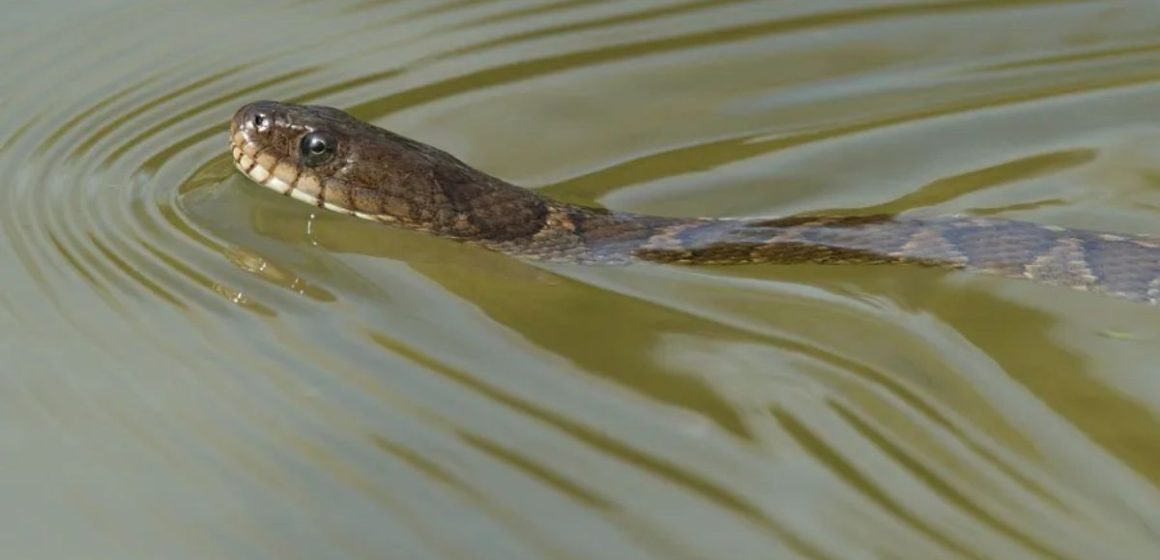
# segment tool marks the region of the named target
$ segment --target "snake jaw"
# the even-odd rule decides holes
[[[318,198],[296,188],[297,181],[289,182],[278,176],[273,170],[263,166],[260,162],[246,154],[239,148],[235,146],[233,150],[235,167],[253,181],[280,194],[291,196],[301,201],[318,206]]]
[[[291,197],[301,202],[335,212],[381,223],[392,223],[397,220],[392,216],[371,214],[357,211],[328,202],[322,198],[323,190],[322,181],[314,175],[306,172],[297,171],[293,180],[284,179],[277,172],[277,164],[272,168],[262,165],[260,156],[241,131],[237,131],[235,126],[231,126],[231,151],[236,169],[256,183],[282,195]]]

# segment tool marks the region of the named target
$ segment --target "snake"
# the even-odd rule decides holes
[[[530,260],[590,264],[628,264],[640,262],[687,265],[775,264],[907,264],[996,275],[1087,291],[1150,304],[1160,303],[1160,236],[1100,232],[991,217],[963,215],[917,217],[886,214],[770,217],[675,217],[644,214],[563,202],[490,175],[435,147],[368,123],[334,107],[256,100],[237,109],[229,123],[230,145],[235,167],[255,183],[315,207],[376,222],[416,230]]]

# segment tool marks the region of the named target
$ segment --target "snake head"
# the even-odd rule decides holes
[[[392,159],[389,147],[384,147],[383,131],[331,107],[297,105],[270,101],[259,101],[242,106],[230,120],[230,141],[236,166],[254,181],[274,190],[318,206],[332,205],[334,210],[351,213],[358,210],[352,197],[360,190],[372,190],[392,179],[394,174],[388,171],[400,167]]]
[[[252,180],[271,189],[310,204],[359,217],[462,238],[499,237],[537,229],[546,210],[539,196],[475,169],[443,151],[357,119],[340,110],[330,107],[259,101],[240,107],[230,121],[230,139],[235,165]]]
[[[241,107],[230,120],[230,140],[236,166],[254,181],[273,190],[319,207],[378,221],[412,223],[433,220],[441,207],[446,209],[445,196],[434,177],[434,164],[441,159],[424,155],[435,150],[357,119],[338,109],[322,106],[289,104],[273,101],[258,101]]]

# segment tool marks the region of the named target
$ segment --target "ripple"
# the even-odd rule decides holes
[[[1146,453],[1160,401],[1152,349],[1104,333],[1155,331],[1157,321],[1144,309],[934,271],[541,267],[415,234],[349,220],[270,195],[236,175],[225,148],[226,119],[244,102],[264,97],[333,105],[450,149],[477,165],[567,200],[671,214],[915,211],[987,213],[1110,229],[1153,226],[1157,206],[1115,195],[1117,177],[1155,176],[1154,161],[1124,147],[1155,137],[1139,122],[1156,110],[1154,25],[1144,4],[1109,10],[1090,2],[983,1],[879,3],[657,2],[214,2],[172,8],[131,2],[92,11],[46,6],[25,24],[0,23],[5,75],[23,77],[0,85],[0,259],[0,316],[8,362],[0,437],[23,447],[0,483],[13,489],[50,478],[62,481],[50,497],[17,490],[23,520],[55,530],[63,557],[156,550],[165,557],[652,558],[931,558],[1129,558],[1155,547],[1158,464]],[[16,533],[12,551],[40,550],[40,530]]]

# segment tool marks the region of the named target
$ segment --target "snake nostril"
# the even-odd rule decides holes
[[[232,120],[237,129],[242,131],[262,133],[268,131],[272,123],[272,118],[269,111],[251,104],[240,109]]]

